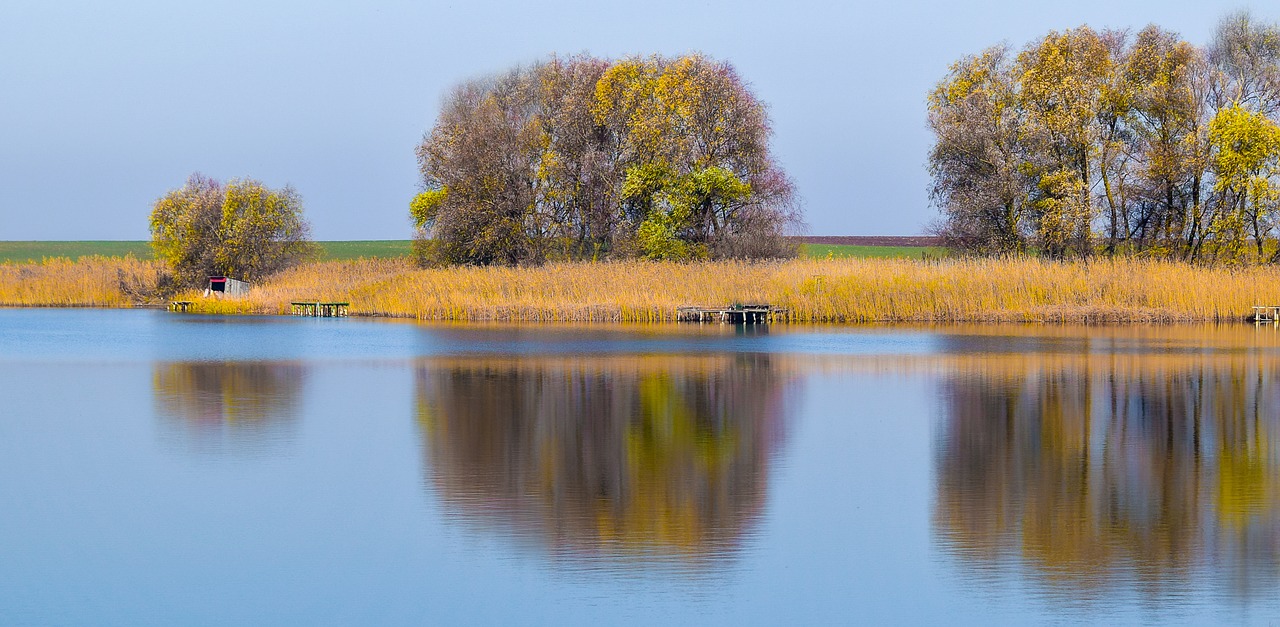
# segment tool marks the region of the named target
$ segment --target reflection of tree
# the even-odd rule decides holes
[[[732,357],[620,357],[430,362],[418,370],[418,409],[431,479],[451,513],[478,525],[497,528],[547,546],[555,553],[568,556],[705,559],[732,552],[756,516],[763,501],[767,460],[777,446],[787,401],[785,378],[771,368],[768,356]]]
[[[1105,589],[1127,579],[1152,594],[1170,590],[1199,571],[1227,580],[1242,595],[1274,584],[1280,566],[1280,460],[1276,455],[1280,426],[1280,383],[1275,362],[1242,352],[1221,354],[1183,355],[1060,354],[992,355],[962,359],[944,386],[947,419],[939,452],[935,524],[948,549],[983,570],[1014,562],[1030,565],[1050,583],[1070,590]]]
[[[155,365],[153,373],[153,388],[158,414],[202,447],[220,445],[224,439],[233,440],[228,443],[237,448],[271,438],[273,434],[292,423],[297,415],[305,372],[304,366],[293,363],[243,362],[180,362]]]

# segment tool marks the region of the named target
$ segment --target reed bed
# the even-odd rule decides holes
[[[128,307],[152,300],[165,274],[162,264],[151,260],[140,260],[130,255],[123,257],[87,256],[74,261],[67,258],[50,258],[34,263],[0,263],[0,306],[75,307]]]
[[[743,262],[666,263],[662,262],[562,263],[526,268],[467,267],[420,269],[404,258],[309,263],[279,274],[239,300],[206,298],[194,291],[175,297],[196,302],[193,310],[208,313],[288,313],[290,301],[349,301],[352,315],[409,317],[425,320],[555,322],[662,322],[674,320],[676,307],[691,305],[723,306],[739,303],[767,303],[787,309],[786,319],[797,322],[1175,322],[1241,320],[1252,314],[1251,306],[1280,304],[1280,269],[1270,266],[1208,267],[1172,262],[1124,259],[1083,262],[1051,262],[1033,259],[950,259],[926,262],[902,259],[844,259]],[[128,296],[113,287],[116,267],[133,274],[159,271],[148,262],[95,258],[78,262],[54,260],[38,264],[0,266],[0,303],[11,305],[67,305],[128,306]]]

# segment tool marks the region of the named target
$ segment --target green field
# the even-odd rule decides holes
[[[802,257],[823,259],[828,257],[835,258],[907,258],[920,259],[924,256],[935,258],[946,256],[946,249],[941,247],[895,246],[872,246],[817,244],[800,244],[800,252]]]
[[[47,257],[66,257],[75,259],[90,255],[121,256],[131,254],[140,259],[152,259],[152,252],[147,241],[0,241],[0,262],[13,262],[20,263],[40,260]],[[802,244],[800,249],[802,257],[817,258],[921,258],[923,254],[933,258],[944,256],[945,249],[936,247],[873,246]],[[363,257],[370,258],[399,257],[410,254],[412,240],[373,240],[369,241],[331,241],[317,242],[322,249],[321,260],[345,260]]]
[[[16,262],[39,261],[44,258],[61,257],[76,258],[93,255],[121,257],[131,254],[141,259],[152,259],[152,251],[147,241],[0,241],[0,262],[12,261]]]
[[[318,242],[322,250],[321,260],[347,260],[361,258],[379,258],[408,256],[411,252],[412,240],[373,240],[369,241],[326,241]]]

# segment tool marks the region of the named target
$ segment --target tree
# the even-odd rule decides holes
[[[1280,25],[1258,23],[1246,10],[1229,15],[1220,21],[1208,53],[1210,59],[1223,75],[1220,85],[1225,100],[1268,116],[1280,113]]]
[[[1027,139],[1032,148],[1029,164],[1039,178],[1039,195],[1033,204],[1039,217],[1039,237],[1043,252],[1052,257],[1061,257],[1070,252],[1082,255],[1090,254],[1091,227],[1096,213],[1092,197],[1103,146],[1104,126],[1101,121],[1114,61],[1108,39],[1117,36],[1112,33],[1099,34],[1086,26],[1060,33],[1052,32],[1020,53],[1016,62],[1021,102],[1025,114]]]
[[[1264,242],[1275,226],[1275,220],[1280,211],[1280,126],[1260,113],[1251,112],[1234,104],[1219,111],[1210,124],[1210,141],[1214,149],[1214,170],[1217,175],[1216,190],[1224,193],[1229,200],[1218,220],[1217,234],[1230,245],[1234,256],[1240,256],[1246,239],[1251,237],[1259,259],[1264,256]],[[1276,251],[1271,261],[1280,260],[1280,250]]]
[[[1207,167],[1202,133],[1204,110],[1205,63],[1201,50],[1152,24],[1140,32],[1126,57],[1123,72],[1133,91],[1132,115],[1129,120],[1138,199],[1126,216],[1123,233],[1140,250],[1154,247],[1172,255],[1185,256],[1198,237],[1201,190]]]
[[[997,46],[953,64],[947,77],[938,83],[929,96],[929,126],[938,139],[929,157],[929,168],[933,178],[931,197],[944,213],[945,219],[937,230],[947,246],[964,251],[993,254],[1021,253],[1026,249],[1031,196],[1034,190],[1034,182],[1022,165],[1027,161],[1021,141],[1022,119],[1017,104],[1016,88],[1006,46]]]
[[[233,179],[224,184],[199,174],[193,174],[183,187],[169,192],[154,203],[150,221],[153,248],[158,257],[170,264],[179,285],[194,287],[200,285],[207,277],[224,275],[248,281],[258,280],[316,253],[314,244],[309,241],[309,226],[303,217],[301,198],[293,188],[271,189],[254,179]]]
[[[730,65],[697,54],[674,59],[654,57],[608,61],[585,56],[559,58],[459,85],[446,99],[436,123],[417,149],[423,190],[410,208],[420,235],[422,257],[437,263],[520,264],[560,259],[642,256],[653,258],[770,257],[795,255],[782,235],[801,224],[794,188],[768,153],[769,124],[765,109]]]
[[[1155,255],[1185,259],[1280,260],[1280,177],[1274,132],[1280,112],[1280,26],[1261,23],[1242,12],[1223,19],[1210,46],[1201,49],[1152,24],[1133,37],[1122,31],[1095,31],[1085,26],[1033,40],[1010,64],[1004,45],[958,61],[929,94],[929,124],[937,139],[930,155],[931,197],[944,216],[937,229],[949,245],[978,253],[1008,253],[1031,247],[1049,257],[1128,254]]]

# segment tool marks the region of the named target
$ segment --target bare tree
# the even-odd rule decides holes
[[[1208,50],[1208,56],[1211,63],[1222,72],[1224,79],[1221,84],[1225,98],[1264,115],[1272,116],[1280,112],[1280,25],[1260,23],[1247,11],[1240,11],[1224,18],[1217,27],[1213,41]]]

